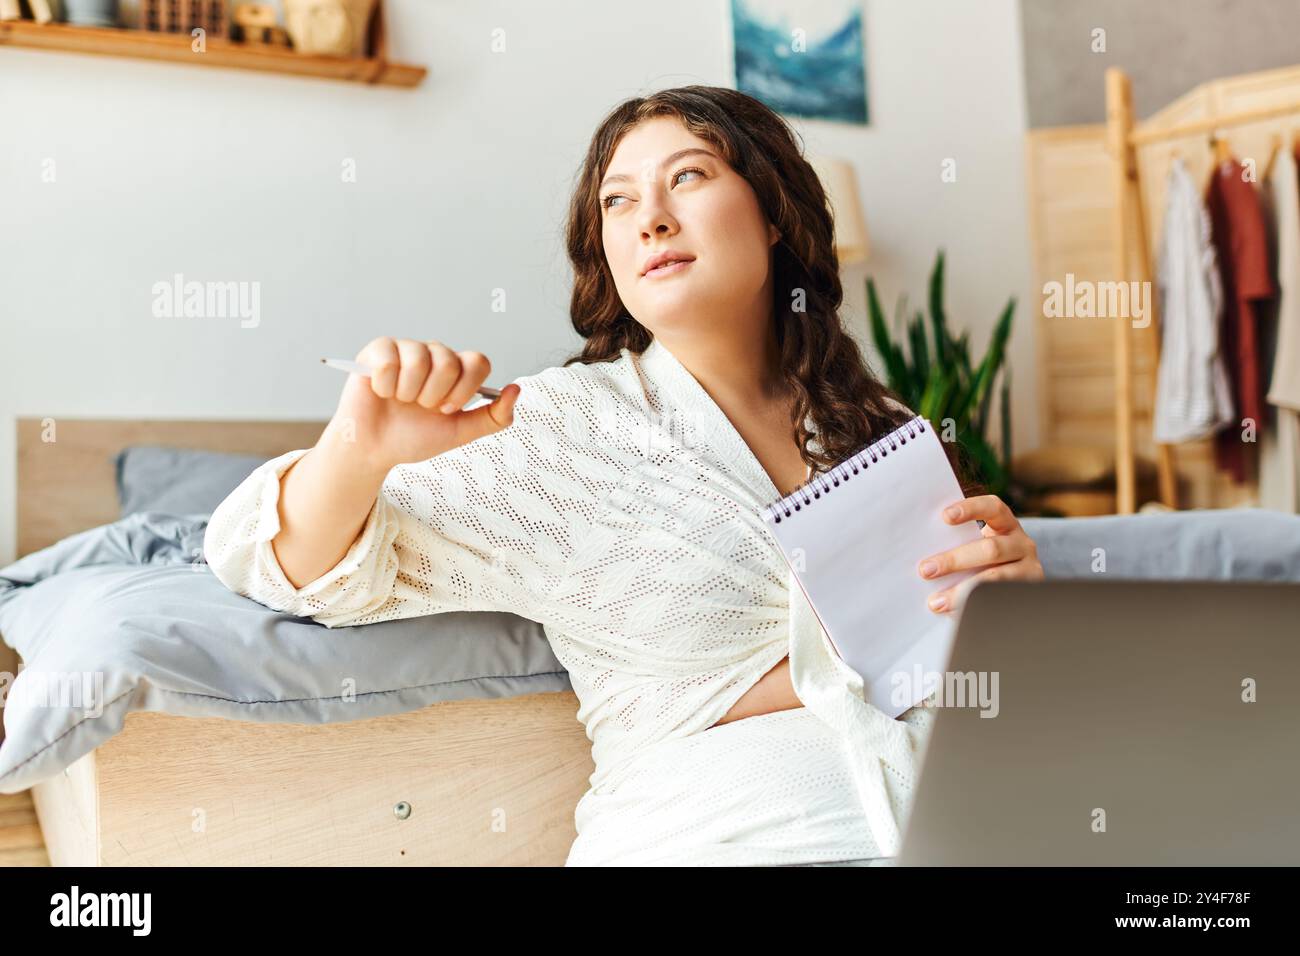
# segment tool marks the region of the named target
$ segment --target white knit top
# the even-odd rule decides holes
[[[462,610],[505,610],[540,623],[571,680],[596,767],[574,817],[578,832],[566,864],[641,863],[766,865],[894,856],[933,713],[918,706],[894,720],[863,700],[862,681],[835,653],[760,512],[781,494],[713,399],[669,350],[656,340],[640,355],[624,348],[617,361],[554,367],[520,379],[514,420],[508,428],[422,462],[392,468],[354,545],[335,567],[299,590],[291,587],[269,545],[278,530],[279,477],[308,449],[293,450],[258,467],[211,515],[204,552],[214,574],[230,588],[267,606],[336,627]],[[712,725],[787,653],[795,692],[805,707]]]

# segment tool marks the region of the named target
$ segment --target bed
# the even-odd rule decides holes
[[[200,559],[206,515],[176,491],[186,478],[226,468],[245,475],[257,462],[315,442],[324,422],[58,420],[17,420],[19,561],[0,571],[0,642],[25,651],[6,706],[0,754],[0,793],[30,789],[53,865],[562,865],[575,834],[574,810],[594,769],[576,698],[541,626],[510,614],[465,611],[335,630],[273,611],[223,588]],[[1300,516],[1249,509],[1024,521],[1050,577],[1300,581]],[[77,669],[102,681],[98,708],[35,705],[12,692]],[[120,472],[123,453],[165,446],[151,495],[132,503]]]

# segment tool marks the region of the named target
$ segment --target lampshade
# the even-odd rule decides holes
[[[810,155],[808,159],[827,191],[834,217],[835,233],[835,247],[840,264],[845,265],[865,261],[869,255],[870,247],[863,209],[859,198],[855,170],[850,162],[838,158]]]

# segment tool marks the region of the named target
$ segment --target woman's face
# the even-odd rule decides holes
[[[770,319],[771,303],[770,278],[771,248],[780,234],[767,220],[750,185],[708,143],[689,132],[677,117],[654,117],[628,131],[617,146],[599,190],[603,246],[620,297],[633,318],[656,335],[667,328],[751,333],[753,324]],[[644,274],[647,258],[664,251],[679,253],[692,261],[660,273]]]

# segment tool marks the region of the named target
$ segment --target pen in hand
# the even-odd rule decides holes
[[[320,361],[327,366],[343,371],[357,374],[363,377],[369,377],[371,373],[370,368],[360,363],[350,360],[334,358],[321,358]],[[495,399],[501,396],[501,389],[485,386],[481,386],[476,389],[477,394],[488,399]]]

